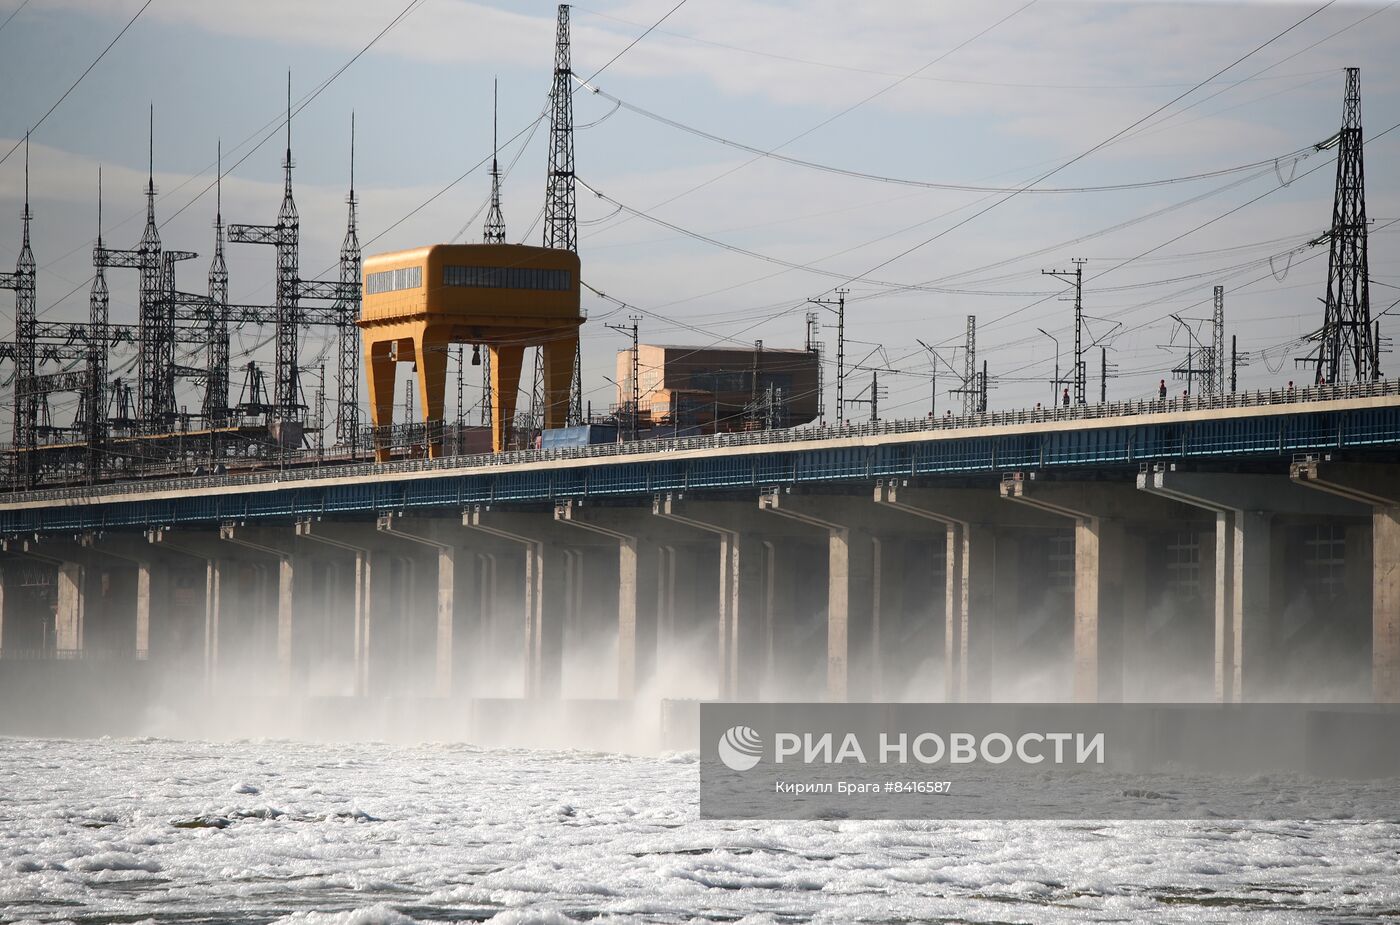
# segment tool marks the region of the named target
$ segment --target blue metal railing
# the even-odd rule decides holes
[[[212,488],[286,486],[328,478],[369,479],[388,474],[463,470],[462,474],[489,473],[508,466],[578,460],[607,460],[674,451],[731,449],[782,444],[818,448],[835,440],[874,438],[898,434],[928,433],[931,437],[974,428],[1011,428],[1032,424],[1140,417],[1152,424],[1163,415],[1197,411],[1276,407],[1351,399],[1400,395],[1400,381],[1386,380],[1381,382],[1248,392],[1205,398],[1182,398],[1005,411],[849,425],[654,439],[562,449],[534,450],[373,463],[321,464],[313,454],[291,454],[283,462],[300,467],[243,474],[144,478],[126,482],[0,493],[0,501],[14,503],[63,500],[72,501],[117,500],[120,496],[172,492],[198,492]],[[824,478],[850,478],[864,476],[867,463],[860,447],[831,458],[824,467]],[[1078,458],[1057,458],[1057,464],[1110,462],[1090,441],[1077,447]],[[949,450],[965,455],[968,471],[988,469],[986,450],[965,446]],[[1280,441],[1275,427],[1261,427],[1255,449],[1262,452]],[[1195,442],[1191,455],[1213,455],[1210,438]],[[1039,464],[1025,455],[1016,460],[1003,458],[997,466]],[[1331,435],[1319,435],[1313,445],[1330,446]],[[1038,445],[1027,444],[1027,451],[1041,452]],[[735,465],[751,469],[751,462],[737,461]],[[1197,428],[1210,422],[1193,422]],[[1103,439],[1111,439],[1106,427]]]

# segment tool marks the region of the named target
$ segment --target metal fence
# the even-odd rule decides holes
[[[560,461],[623,458],[670,451],[721,450],[738,447],[798,443],[811,445],[834,440],[914,433],[940,434],[948,431],[987,427],[1011,427],[1050,422],[1067,422],[1141,416],[1147,419],[1172,413],[1266,407],[1286,408],[1297,404],[1400,395],[1400,379],[1374,382],[1254,391],[1207,397],[1181,397],[1152,401],[1124,401],[1085,405],[988,412],[891,421],[651,439],[546,450],[527,450],[374,463],[336,462],[318,458],[315,450],[289,453],[265,470],[254,473],[147,478],[127,482],[0,493],[0,500],[10,503],[62,500],[85,501],[160,492],[198,492],[207,488],[293,484],[326,478],[370,479],[385,474],[462,470],[486,471],[505,466]]]
[[[91,647],[80,649],[61,649],[50,647],[29,647],[25,648],[5,647],[0,649],[0,661],[101,661],[108,662],[145,661],[148,657],[148,651],[132,648],[103,648]]]

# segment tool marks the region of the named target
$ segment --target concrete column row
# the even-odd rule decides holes
[[[1392,466],[1327,460],[1312,458],[1292,465],[1290,475],[1295,483],[1360,506],[1370,515],[1371,525],[1372,682],[1373,698],[1376,702],[1400,703],[1400,478]]]
[[[1400,701],[1400,490],[1385,467],[1313,461],[1293,466],[1292,482],[1268,475],[1179,472],[1169,467],[1141,474],[1136,484],[1010,476],[995,493],[983,488],[934,488],[882,480],[869,497],[768,488],[754,502],[660,494],[648,508],[562,502],[549,514],[476,505],[454,519],[384,515],[373,525],[304,519],[291,530],[229,523],[213,535],[157,529],[142,538],[95,536],[66,540],[6,540],[5,553],[42,559],[56,569],[54,647],[81,652],[92,624],[92,582],[101,561],[134,566],[133,652],[141,659],[151,652],[153,619],[171,597],[169,574],[173,560],[204,565],[203,675],[214,687],[231,639],[265,661],[271,691],[294,691],[307,671],[310,600],[343,595],[353,615],[353,693],[376,691],[375,665],[423,679],[424,691],[443,698],[469,689],[467,627],[483,630],[504,595],[497,557],[510,548],[524,565],[520,582],[523,694],[532,698],[561,696],[566,628],[600,600],[595,557],[606,552],[608,577],[616,573],[616,697],[633,698],[654,679],[661,640],[676,627],[681,539],[718,548],[713,649],[718,697],[753,698],[772,673],[797,576],[814,572],[781,551],[798,538],[821,545],[825,579],[825,697],[837,701],[888,696],[886,656],[907,606],[899,537],[941,537],[944,553],[942,658],[945,697],[956,700],[986,699],[1010,681],[999,657],[1020,618],[1021,544],[1030,535],[1068,526],[1074,535],[1072,697],[1082,701],[1121,699],[1127,691],[1125,664],[1145,658],[1145,537],[1149,530],[1179,523],[1204,532],[1214,605],[1214,695],[1224,701],[1263,697],[1276,638],[1281,569],[1274,525],[1278,517],[1369,518],[1372,681],[1375,699]],[[231,576],[250,586],[256,612],[237,620],[271,628],[265,646],[256,633],[229,633]],[[431,624],[421,628],[409,618],[419,594],[433,599]],[[0,647],[5,643],[5,604],[11,596],[0,573]]]
[[[1252,700],[1268,694],[1268,666],[1275,655],[1272,627],[1283,600],[1274,600],[1276,583],[1274,521],[1278,515],[1333,517],[1357,517],[1367,512],[1359,503],[1326,495],[1268,475],[1188,472],[1164,468],[1138,476],[1138,487],[1148,493],[1208,511],[1215,520],[1215,696],[1220,701]]]

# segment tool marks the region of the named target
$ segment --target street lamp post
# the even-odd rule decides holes
[[[1051,408],[1056,407],[1058,402],[1058,391],[1060,383],[1060,348],[1058,339],[1042,328],[1037,328],[1038,331],[1049,338],[1054,342],[1056,352],[1054,382],[1052,384],[1052,397]]]

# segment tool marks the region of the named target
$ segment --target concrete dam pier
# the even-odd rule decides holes
[[[64,691],[97,712],[130,709],[121,691],[142,691],[148,706],[177,713],[193,704],[226,703],[273,724],[292,716],[322,731],[374,716],[401,732],[432,719],[466,735],[531,714],[566,725],[655,714],[657,700],[1265,700],[1306,698],[1400,702],[1400,395],[1388,387],[1376,395],[1218,408],[1147,408],[1143,415],[1027,415],[774,435],[643,442],[614,448],[510,454],[296,474],[285,479],[234,477],[34,492],[5,503],[0,596],[0,687],[11,704],[43,696],[33,711],[5,710],[12,729],[67,711]]]

